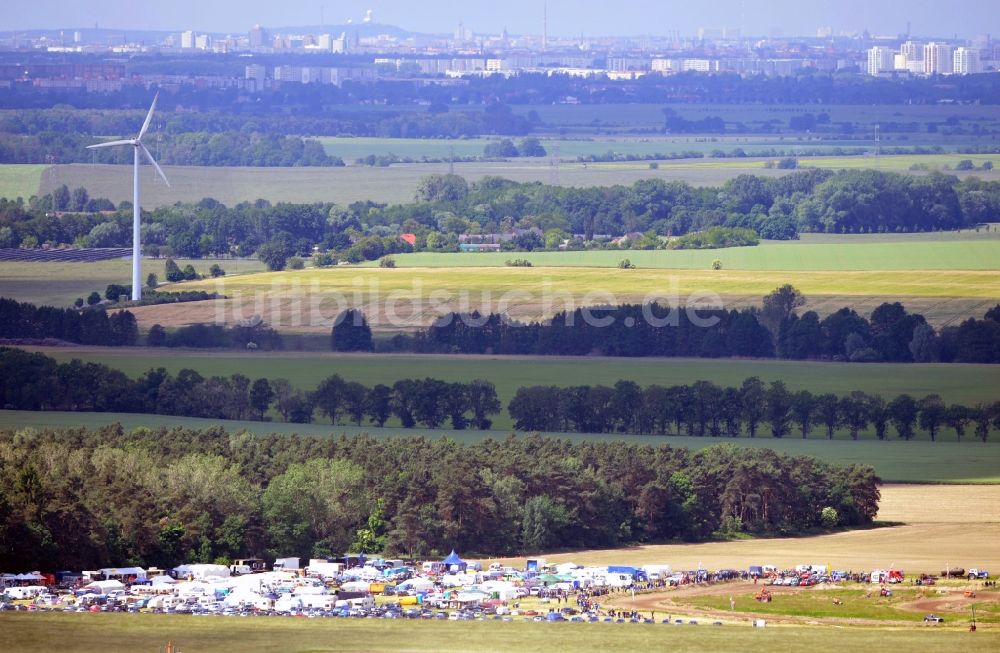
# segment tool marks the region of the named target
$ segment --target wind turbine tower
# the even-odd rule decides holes
[[[132,146],[134,154],[133,169],[133,227],[132,282],[132,301],[141,301],[142,293],[141,270],[141,246],[140,223],[141,212],[140,201],[140,178],[139,174],[140,158],[140,149],[166,184],[170,185],[164,173],[151,154],[141,141],[151,123],[152,118],[158,97],[157,93],[137,137],[133,139],[111,141],[88,146],[88,149],[93,149],[126,145]]]

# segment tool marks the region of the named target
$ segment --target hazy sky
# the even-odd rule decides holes
[[[417,31],[440,33],[453,32],[460,20],[475,32],[496,33],[506,26],[512,33],[542,33],[542,0],[509,0],[485,2],[444,0],[363,0],[359,2],[336,2],[329,0],[175,0],[143,2],[139,0],[5,0],[0,16],[0,30],[37,28],[90,27],[97,23],[102,27],[175,30],[187,29],[220,32],[244,32],[256,22],[269,27],[320,23],[321,10],[327,24],[360,20],[366,9],[373,9],[375,21]],[[741,26],[746,34],[761,35],[773,33],[813,35],[819,26],[830,26],[836,32],[868,29],[874,34],[903,34],[909,19],[913,35],[970,36],[990,31],[1000,33],[1000,0],[966,0],[955,4],[942,0],[710,0],[706,2],[667,0],[548,0],[549,32],[555,36],[665,34],[673,30],[693,35],[699,27]]]

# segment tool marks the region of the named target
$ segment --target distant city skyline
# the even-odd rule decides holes
[[[316,1],[290,0],[280,3],[257,0],[174,0],[169,3],[137,3],[132,0],[100,0],[81,3],[77,0],[14,1],[0,16],[0,30],[83,28],[98,27],[116,29],[242,33],[257,23],[269,27],[330,24],[361,23],[367,9],[373,10],[374,22],[393,25],[416,32],[445,34],[454,32],[460,22],[475,33],[498,33],[505,28],[519,34],[542,34],[543,2],[539,0],[509,0],[503,3],[447,3],[436,0],[364,0],[351,4]],[[969,3],[957,11],[936,0],[813,0],[715,0],[710,7],[692,7],[690,3],[620,0],[613,4],[565,0],[548,0],[548,34],[553,37],[666,35],[672,33],[694,36],[699,28],[720,29],[724,27],[740,29],[744,35],[814,36],[819,28],[830,28],[833,34],[867,31],[874,35],[895,35],[905,33],[909,22],[911,34],[966,38],[1000,29],[1000,2]]]

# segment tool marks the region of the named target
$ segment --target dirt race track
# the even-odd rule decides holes
[[[666,617],[720,621],[726,623],[741,622],[759,618],[771,623],[810,625],[879,626],[914,627],[922,622],[912,619],[896,619],[777,614],[771,611],[736,610],[716,609],[690,605],[690,600],[708,597],[743,597],[756,594],[763,586],[741,581],[728,583],[696,585],[635,596],[619,595],[604,603],[603,607],[624,610],[637,610],[643,618],[652,615],[658,620]],[[995,604],[1000,598],[1000,592],[978,592],[975,597],[966,597],[961,589],[926,588],[929,597],[897,604],[897,610],[919,616],[930,613],[939,614],[945,618],[945,623],[966,624],[971,605]],[[821,585],[813,587],[767,587],[774,597],[774,604],[779,605],[783,599],[809,593],[837,592],[838,587]],[[849,582],[846,588],[871,587],[872,596],[854,599],[867,602],[878,600],[878,586],[860,586]],[[983,624],[978,626],[996,630],[996,624]],[[910,586],[900,585],[901,590]]]

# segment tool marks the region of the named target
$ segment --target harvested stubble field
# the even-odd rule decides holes
[[[665,269],[643,268],[628,270],[572,267],[492,268],[447,267],[388,269],[365,267],[340,267],[253,275],[176,284],[177,290],[203,290],[221,293],[231,298],[222,302],[146,307],[135,313],[142,326],[175,326],[210,320],[233,323],[257,314],[275,328],[310,333],[328,332],[334,318],[348,307],[362,307],[374,328],[391,332],[427,326],[440,316],[450,312],[501,312],[518,320],[539,320],[567,308],[649,302],[706,305],[714,292],[727,308],[759,304],[762,296],[789,282],[814,303],[807,306],[825,314],[849,305],[863,311],[886,301],[898,301],[924,315],[936,326],[982,314],[1000,299],[1000,273],[993,269],[969,270],[816,270]],[[997,249],[984,241],[983,252]],[[624,259],[631,253],[617,253]]]
[[[883,487],[878,520],[898,522],[902,525],[799,538],[767,538],[691,544],[646,545],[627,549],[592,550],[546,555],[546,561],[597,565],[616,564],[634,565],[668,563],[675,569],[720,568],[744,569],[748,564],[774,564],[781,570],[805,563],[829,564],[833,569],[862,571],[893,566],[910,574],[929,573],[936,574],[947,565],[993,569],[1000,568],[1000,547],[996,546],[995,534],[1000,526],[1000,485],[984,486],[889,485]],[[523,566],[524,558],[513,558],[502,562]]]
[[[775,649],[838,653],[844,650],[877,650],[881,653],[910,653],[922,650],[959,650],[974,653],[997,650],[1000,634],[993,632],[967,633],[952,629],[891,628],[877,629],[793,626],[752,630],[748,624],[719,627],[675,627],[663,625],[472,622],[447,622],[265,618],[196,618],[170,615],[50,614],[4,613],[0,618],[6,643],[21,653],[38,653],[58,650],[67,653],[99,650],[109,653],[130,653],[140,650],[162,650],[170,640],[178,651],[193,652],[231,651],[237,641],[239,650],[246,653],[439,651],[444,652],[550,652],[662,650],[667,641],[672,651],[693,652],[773,653]]]

